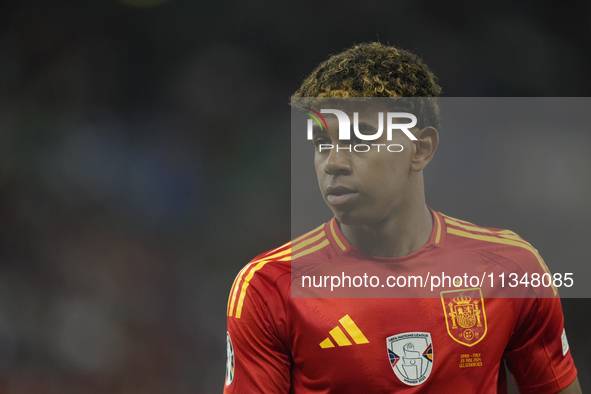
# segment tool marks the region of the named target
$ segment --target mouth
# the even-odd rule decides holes
[[[348,203],[356,197],[358,196],[359,192],[349,188],[341,186],[335,187],[327,187],[327,195],[326,199],[329,204],[333,206],[339,206]]]

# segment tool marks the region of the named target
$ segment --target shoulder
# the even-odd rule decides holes
[[[475,252],[488,257],[498,262],[504,261],[505,262],[509,261],[515,264],[525,272],[549,272],[544,261],[537,250],[528,242],[511,230],[486,227],[479,226],[469,222],[441,214],[445,223],[446,233],[446,246]]]
[[[242,268],[235,279],[230,292],[228,304],[228,316],[241,317],[243,306],[248,299],[255,297],[264,304],[268,303],[271,297],[286,298],[290,289],[292,274],[297,275],[297,271],[305,271],[309,267],[331,258],[333,249],[326,233],[326,227],[330,223],[325,223],[313,230],[279,247],[258,255]]]
[[[247,300],[256,297],[265,303],[270,296],[276,292],[276,284],[281,277],[286,276],[290,273],[291,242],[290,242],[272,250],[266,252],[254,258],[239,271],[234,281],[230,291],[227,309],[227,315],[230,317],[241,318],[244,305]]]

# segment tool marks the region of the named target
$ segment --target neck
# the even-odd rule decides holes
[[[341,231],[351,245],[364,252],[371,255],[385,257],[400,257],[408,255],[422,248],[429,240],[433,226],[433,218],[425,202],[423,194],[421,199],[411,201],[398,211],[378,222],[370,225],[355,226],[340,224]]]

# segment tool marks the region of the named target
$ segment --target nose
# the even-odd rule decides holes
[[[352,173],[351,160],[351,153],[352,145],[335,145],[330,151],[325,163],[324,170],[327,174],[332,175],[346,175]]]

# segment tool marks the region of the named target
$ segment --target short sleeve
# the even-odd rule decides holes
[[[261,284],[261,278],[257,277],[250,282],[242,304],[229,311],[227,319],[227,354],[226,377],[224,388],[224,394],[259,393],[278,393],[285,394],[290,392],[290,353],[279,338],[276,326],[270,322],[268,286]],[[239,301],[241,288],[237,292]]]
[[[523,299],[522,312],[525,316],[513,334],[506,349],[504,356],[508,367],[515,379],[521,393],[526,394],[531,393],[542,394],[556,393],[570,385],[578,375],[569,350],[564,327],[564,321],[560,298],[535,298]]]

